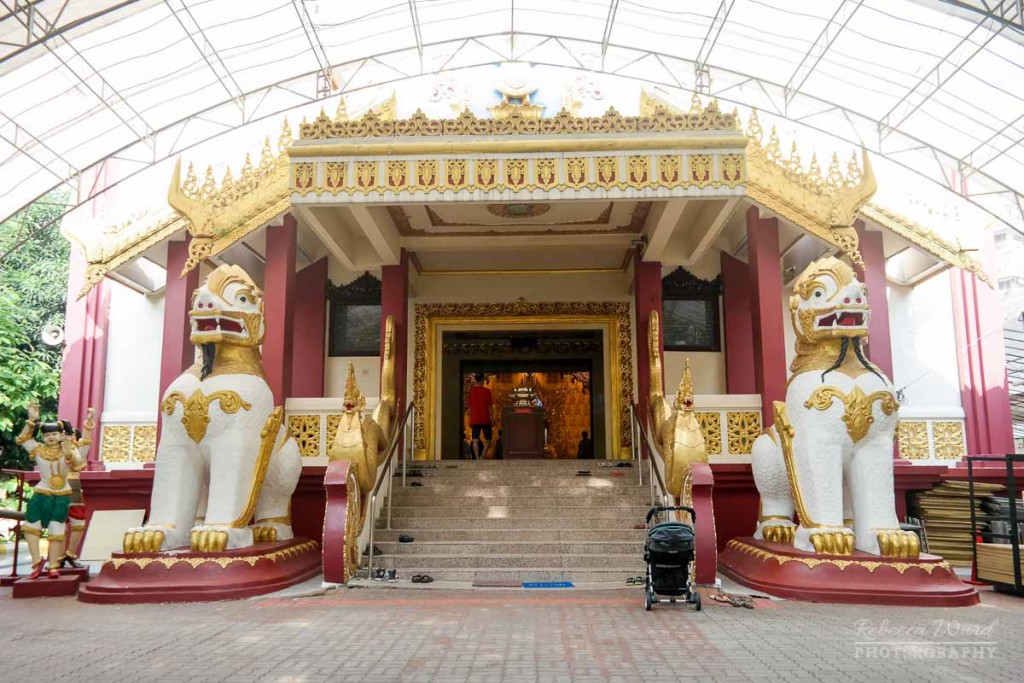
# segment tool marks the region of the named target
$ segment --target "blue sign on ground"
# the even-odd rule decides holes
[[[570,582],[522,582],[522,588],[569,588],[574,587],[574,584]]]

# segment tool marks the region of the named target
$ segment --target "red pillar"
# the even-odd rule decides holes
[[[962,401],[966,419],[967,454],[1004,454],[1014,452],[1004,341],[1002,330],[1003,315],[996,292],[970,272],[955,268],[951,272],[958,361]],[[982,264],[994,263],[994,245],[991,234],[983,236]]]
[[[869,359],[881,369],[891,379],[893,375],[892,346],[890,332],[890,323],[885,270],[885,258],[881,232],[867,230],[861,221],[857,221],[856,226],[859,237],[859,247],[865,266],[863,280],[867,288],[869,305],[871,309],[867,353]]]
[[[754,339],[752,323],[750,281],[748,265],[722,251],[721,256],[721,271],[723,286],[723,310],[725,341],[725,361],[727,385],[727,394],[750,394],[757,393],[754,365]]]
[[[92,435],[93,443],[87,456],[89,470],[102,470],[103,466],[99,459],[99,444],[104,393],[107,334],[109,315],[109,294],[106,281],[101,281],[82,299],[77,298],[85,280],[87,264],[84,257],[77,248],[72,248],[69,269],[65,324],[65,339],[58,406],[58,418],[71,420],[77,427],[82,427],[89,407],[95,408],[95,429]]]
[[[291,376],[293,336],[295,315],[296,272],[295,268],[296,252],[297,222],[293,215],[289,213],[284,216],[283,226],[267,227],[266,258],[264,274],[264,303],[266,327],[262,350],[265,375],[273,393],[275,404],[283,407],[285,399],[291,395]]]
[[[408,251],[402,250],[399,265],[387,265],[382,267],[381,310],[381,354],[383,357],[384,330],[387,318],[390,314],[394,319],[396,365],[395,370],[395,383],[397,390],[396,404],[397,420],[406,408],[407,347],[408,325],[409,259]]]
[[[758,207],[750,207],[746,213],[749,272],[752,288],[751,302],[754,346],[754,364],[755,386],[762,399],[762,413],[765,423],[772,421],[773,410],[772,401],[785,401],[787,376],[783,311],[781,267],[777,219],[760,219]]]
[[[325,339],[327,319],[326,298],[326,288],[328,277],[328,259],[325,257],[296,273],[296,289],[303,294],[295,301],[294,327],[299,333],[294,336],[292,349],[291,396],[320,398],[324,395]]]
[[[662,267],[660,262],[644,262],[638,250],[634,255],[634,287],[636,318],[636,345],[638,388],[637,402],[639,415],[645,429],[649,430],[649,415],[650,375],[649,371],[650,359],[649,321],[651,312],[657,312],[661,317],[663,308],[662,281]],[[658,346],[664,359],[664,320],[659,330]],[[662,371],[662,383],[664,386],[664,365]]]
[[[199,269],[195,268],[182,277],[181,272],[188,257],[188,241],[170,241],[168,245],[166,283],[164,298],[163,343],[161,353],[159,396],[158,400],[161,400],[168,386],[185,370],[193,364],[195,356],[195,348],[190,341],[190,323],[188,314],[190,310],[192,293],[199,287]],[[158,411],[158,434],[162,423],[162,414]]]

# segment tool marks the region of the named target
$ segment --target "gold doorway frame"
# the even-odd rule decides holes
[[[517,301],[505,303],[415,304],[414,341],[413,397],[415,409],[414,433],[415,457],[419,460],[437,460],[435,445],[436,417],[434,407],[437,400],[438,377],[437,354],[439,347],[438,333],[440,328],[518,325],[547,328],[569,325],[593,325],[607,334],[607,372],[611,412],[610,426],[612,450],[609,457],[623,459],[631,458],[632,437],[630,407],[633,400],[633,359],[630,303],[618,301],[578,302],[535,302]]]

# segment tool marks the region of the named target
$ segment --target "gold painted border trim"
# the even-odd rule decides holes
[[[937,569],[953,574],[949,564],[945,561],[929,563],[888,562],[864,560],[849,560],[815,557],[798,557],[783,555],[760,549],[733,538],[727,543],[726,550],[731,549],[762,560],[773,559],[781,565],[794,561],[801,563],[811,569],[821,565],[829,565],[837,567],[841,572],[850,567],[860,567],[865,569],[870,573],[874,573],[879,567],[889,567],[901,574],[912,568],[916,568],[930,575]]]
[[[633,400],[632,313],[629,302],[531,302],[520,301],[508,303],[478,303],[416,304],[414,330],[413,402],[415,406],[414,441],[416,460],[439,460],[435,448],[436,394],[439,382],[436,358],[438,333],[441,326],[517,325],[552,326],[571,324],[597,324],[608,334],[608,387],[612,409],[609,427],[614,458],[628,459],[632,444],[629,407]]]
[[[294,144],[288,149],[288,155],[293,159],[316,157],[360,157],[377,156],[388,157],[418,155],[440,155],[492,153],[496,154],[630,151],[635,150],[726,149],[744,150],[749,142],[742,134],[725,136],[720,135],[706,136],[694,131],[667,133],[652,137],[604,137],[586,136],[563,138],[476,139],[376,142],[355,142],[347,141],[334,143]]]

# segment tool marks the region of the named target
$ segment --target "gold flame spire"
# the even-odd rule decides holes
[[[355,371],[354,363],[350,360],[348,364],[348,371],[343,401],[344,406],[353,405],[356,411],[362,411],[365,407],[365,397],[358,386]]]
[[[683,372],[674,402],[674,409],[679,410],[681,409],[687,412],[692,412],[693,408],[693,389],[692,374],[690,362],[690,358],[686,356]]]

